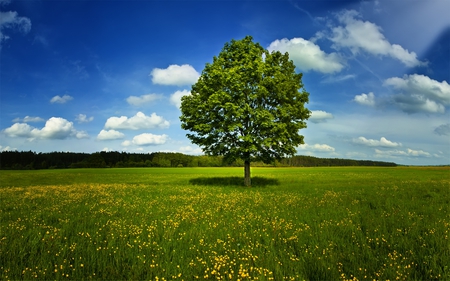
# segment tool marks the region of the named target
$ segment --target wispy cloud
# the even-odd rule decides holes
[[[63,95],[62,97],[58,95],[53,97],[50,101],[50,103],[56,103],[63,104],[69,101],[73,100],[73,97],[69,95],[65,94],[67,95]]]
[[[94,117],[93,116],[89,117],[86,117],[88,116],[84,114],[81,114],[77,115],[77,116],[75,120],[79,122],[77,123],[88,123],[94,120]]]
[[[13,122],[18,123],[22,122],[25,123],[39,122],[43,122],[46,121],[42,118],[38,117],[25,116],[24,118],[17,118],[13,119]]]
[[[152,103],[157,100],[162,99],[163,96],[159,94],[145,94],[147,95],[135,96],[131,96],[126,99],[127,103],[134,106],[142,106],[147,104]]]
[[[0,49],[3,42],[11,37],[3,32],[8,29],[15,31],[19,31],[25,34],[31,30],[31,20],[26,17],[20,17],[17,12],[13,11],[3,12],[0,11]],[[0,6],[11,3],[8,1],[2,1]]]

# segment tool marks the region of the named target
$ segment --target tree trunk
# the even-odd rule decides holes
[[[252,186],[251,185],[250,167],[250,162],[249,160],[245,160],[244,165],[244,185],[248,187]]]

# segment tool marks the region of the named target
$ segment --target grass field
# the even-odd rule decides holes
[[[0,279],[5,280],[54,280],[69,279],[76,280],[97,279],[120,280],[411,280],[450,280],[450,169],[408,167],[378,168],[346,167],[342,168],[252,168],[253,188],[243,188],[243,168],[154,168],[45,170],[33,171],[0,171]]]

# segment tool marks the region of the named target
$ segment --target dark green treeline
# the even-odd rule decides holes
[[[76,168],[102,168],[125,167],[221,167],[244,166],[244,161],[238,160],[230,163],[225,161],[223,157],[219,156],[195,156],[178,153],[171,153],[159,152],[147,154],[130,153],[122,152],[98,152],[90,154],[86,153],[61,152],[39,153],[29,151],[4,151],[0,153],[0,169],[12,169],[16,170],[29,169],[53,169]],[[339,159],[320,158],[309,156],[295,156],[272,163],[272,165],[263,164],[262,162],[253,162],[251,166],[283,166],[304,167],[327,166],[398,166],[394,163],[377,161],[361,160]]]

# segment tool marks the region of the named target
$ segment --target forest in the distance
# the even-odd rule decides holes
[[[227,162],[222,156],[209,156],[203,155],[197,156],[166,152],[145,153],[111,152],[96,152],[91,154],[87,153],[61,152],[39,153],[28,151],[4,151],[0,153],[0,169],[7,170],[42,169],[88,168],[112,168],[135,167],[240,167],[244,165],[243,160],[238,160],[231,162]],[[297,155],[277,161],[270,165],[259,162],[252,162],[252,166],[267,166],[304,167],[327,166],[397,166],[397,163],[366,160],[358,160],[331,158],[321,158]]]

